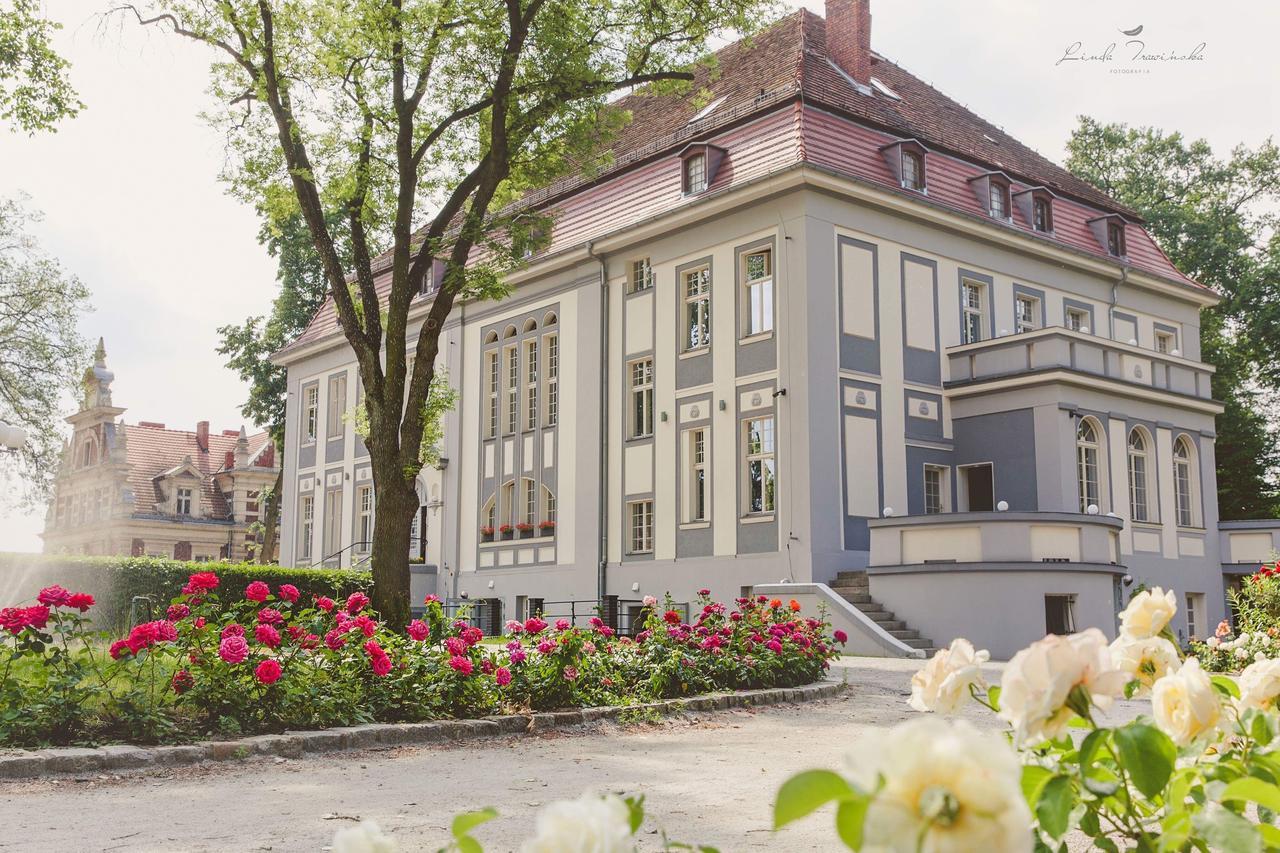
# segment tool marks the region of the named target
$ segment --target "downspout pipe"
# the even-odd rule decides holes
[[[608,434],[609,318],[609,287],[607,275],[607,265],[605,257],[594,252],[593,242],[589,240],[586,244],[586,254],[598,263],[600,278],[600,331],[601,337],[599,421],[600,442],[598,480],[600,485],[598,519],[597,601],[603,608],[607,587],[608,496]]]
[[[1120,287],[1127,283],[1128,273],[1128,267],[1123,265],[1119,279],[1113,282],[1111,292],[1111,300],[1108,315],[1108,337],[1115,340],[1114,316],[1114,312],[1118,304],[1118,292]]]

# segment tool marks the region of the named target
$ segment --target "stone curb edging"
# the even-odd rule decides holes
[[[0,779],[21,779],[51,775],[179,766],[208,761],[238,760],[256,756],[299,758],[311,753],[468,740],[505,735],[539,733],[622,717],[642,711],[666,716],[686,711],[715,711],[793,702],[803,702],[832,697],[847,687],[844,682],[827,680],[793,688],[773,688],[713,694],[625,706],[614,706],[418,723],[370,724],[311,731],[294,731],[185,745],[143,747],[122,744],[91,748],[54,748],[0,756]]]

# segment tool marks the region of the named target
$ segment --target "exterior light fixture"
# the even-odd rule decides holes
[[[638,592],[640,588],[639,582],[634,582],[631,586],[631,592]]]
[[[1099,505],[1095,504],[1089,504],[1086,509],[1086,513],[1092,515],[1098,515],[1100,511]]]
[[[894,509],[887,506],[883,508],[882,513],[883,517],[890,518],[894,516]]]
[[[997,503],[996,508],[998,511],[1003,512],[1008,511],[1009,505],[1007,501],[1002,500]]]

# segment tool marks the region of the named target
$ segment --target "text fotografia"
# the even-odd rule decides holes
[[[1099,50],[1091,51],[1086,49],[1082,41],[1077,41],[1068,46],[1054,65],[1058,66],[1070,62],[1112,65],[1113,73],[1144,73],[1143,68],[1164,63],[1204,62],[1206,43],[1202,42],[1187,50],[1152,50],[1143,39],[1132,38],[1123,43],[1111,42]]]

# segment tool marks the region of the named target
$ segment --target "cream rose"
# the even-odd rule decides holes
[[[909,706],[918,711],[932,711],[947,714],[954,713],[970,696],[970,684],[984,690],[986,686],[981,670],[981,665],[990,659],[989,651],[984,650],[976,651],[968,640],[961,638],[953,641],[949,648],[939,650],[923,668],[912,676],[912,690]]]
[[[1152,691],[1152,713],[1158,727],[1179,745],[1184,746],[1216,729],[1222,717],[1221,703],[1208,675],[1204,672],[1196,658],[1188,658],[1178,670],[1156,681]]]
[[[1106,638],[1098,628],[1090,628],[1083,632],[1066,636],[1050,635],[1017,653],[1005,668],[1001,682],[1000,716],[1012,725],[1018,744],[1034,744],[1055,737],[1062,732],[1075,712],[1067,706],[1068,699],[1074,689],[1083,687],[1093,705],[1105,710],[1114,698],[1120,696],[1129,678],[1128,674],[1114,665]]]
[[[1141,685],[1141,692],[1145,693],[1156,681],[1180,666],[1180,657],[1176,648],[1168,640],[1158,636],[1138,639],[1122,635],[1111,646],[1112,659],[1116,667],[1127,673],[1130,679],[1139,681]]]
[[[1241,695],[1236,702],[1241,710],[1252,708],[1262,710],[1269,710],[1275,707],[1280,696],[1280,659],[1264,659],[1245,668],[1239,676],[1238,683]]]
[[[1143,639],[1156,636],[1166,627],[1177,610],[1176,599],[1173,591],[1166,592],[1160,587],[1154,587],[1134,595],[1128,605],[1120,614],[1122,633],[1132,638]]]
[[[399,848],[394,840],[383,832],[375,821],[366,820],[356,825],[338,830],[335,834],[331,848],[334,853],[393,853]]]
[[[982,851],[986,853],[1023,853],[1032,849],[1031,816],[1020,788],[1021,765],[1006,741],[996,734],[979,732],[965,721],[949,722],[936,717],[918,717],[865,741],[852,758],[854,780],[865,790],[875,790],[882,779],[883,785],[868,806],[863,826],[863,850],[915,853],[919,851]]]
[[[625,802],[615,795],[602,796],[587,792],[575,800],[554,802],[542,809],[537,815],[535,824],[536,836],[521,847],[522,853],[619,853],[635,850],[630,827],[630,812]]]

